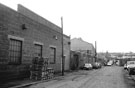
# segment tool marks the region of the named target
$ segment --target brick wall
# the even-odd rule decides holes
[[[6,19],[4,15],[7,13],[4,11],[5,7],[4,6],[0,6],[0,64],[7,64],[8,60],[8,55],[7,57],[8,53],[8,41],[6,33],[7,33],[8,27],[7,29]]]
[[[25,16],[5,6],[0,4],[0,75],[0,79],[4,77],[8,78],[7,79],[11,77],[12,78],[17,77],[17,75],[19,75],[23,77],[24,75],[27,76],[30,74],[26,72],[30,71],[29,70],[29,66],[31,63],[32,58],[33,58],[35,53],[34,42],[39,42],[43,44],[43,57],[49,57],[50,54],[49,49],[50,45],[56,47],[56,63],[54,64],[50,64],[50,66],[54,68],[55,71],[60,71],[61,69],[61,33],[58,33],[60,32],[54,30],[46,25],[40,23]],[[8,37],[9,35],[25,39],[23,40],[22,51],[22,64],[20,65],[8,65],[8,61],[9,59],[8,55],[9,43],[9,39]],[[25,25],[27,29],[26,30],[22,30],[22,24],[26,24]],[[57,36],[58,39],[55,39],[54,36]]]
[[[56,31],[61,32],[62,32],[60,28],[56,25],[44,18],[31,11],[25,7],[19,4],[18,5],[18,12],[32,19],[37,21],[38,22],[48,26],[49,27]]]
[[[70,37],[65,35],[64,34],[63,40],[64,38],[64,49],[65,63],[64,70],[67,70],[65,71],[70,70],[70,65],[69,67],[70,63]]]

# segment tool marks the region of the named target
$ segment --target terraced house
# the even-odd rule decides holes
[[[15,78],[21,78],[28,77],[29,75],[29,66],[32,62],[33,57],[40,55],[45,58],[49,58],[50,66],[51,67],[56,71],[54,72],[60,72],[61,70],[61,65],[62,45],[62,29],[58,26],[45,19],[31,11],[21,5],[18,5],[18,11],[16,11],[8,7],[1,4],[0,5],[0,76],[1,82],[3,78],[3,80],[7,80]],[[66,52],[65,56],[67,56],[66,58],[66,62],[64,63],[69,63],[70,43],[70,37],[65,35],[63,36],[69,41],[65,43],[69,45],[66,46],[68,51]],[[67,66],[65,66],[66,70],[67,70],[70,68]]]

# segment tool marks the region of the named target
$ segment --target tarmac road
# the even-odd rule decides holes
[[[92,79],[89,79],[85,84],[80,87],[81,88],[127,88],[127,86],[124,80],[123,73],[122,68],[123,70],[123,68],[115,66],[109,66],[111,67],[106,67],[104,68],[96,74],[94,75],[93,75]]]
[[[114,66],[107,66],[109,67],[104,67],[100,69],[87,71],[80,71],[69,75],[63,78],[53,80],[52,82],[48,83],[42,83],[28,87],[31,88],[133,88],[135,87],[130,87],[129,83],[127,84],[125,80],[126,80],[124,76],[124,72],[122,67]]]

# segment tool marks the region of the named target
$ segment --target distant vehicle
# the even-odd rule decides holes
[[[85,63],[83,67],[80,68],[83,70],[91,70],[92,68],[92,64],[88,63]]]
[[[113,61],[111,59],[107,64],[107,66],[109,66],[113,65]]]
[[[113,64],[111,63],[107,63],[107,66],[111,66]]]
[[[129,75],[135,75],[135,61],[127,61],[127,66],[126,67],[129,73]]]
[[[93,65],[93,69],[97,69],[102,67],[101,63],[97,62],[96,61]]]

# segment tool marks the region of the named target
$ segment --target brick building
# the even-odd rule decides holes
[[[64,65],[65,63],[64,67],[65,72],[66,71],[70,70],[70,49],[71,51],[70,42],[70,36],[64,35],[63,39],[64,41],[63,46],[64,44],[64,55],[65,59],[64,57]]]
[[[58,26],[41,17],[33,12],[24,7],[20,5],[18,5],[18,11],[13,10],[8,7],[4,6],[5,5],[0,4],[0,79],[8,80],[10,79],[17,78],[21,78],[28,77],[29,75],[29,65],[30,65],[33,58],[34,57],[38,55],[41,55],[42,57],[49,58],[50,66],[51,67],[56,71],[54,72],[60,72],[61,70],[61,64],[62,42],[61,44],[62,35],[61,28]],[[70,39],[70,37],[66,37],[69,39]]]
[[[95,55],[95,49],[93,45],[94,44],[89,43],[85,41],[80,38],[74,38],[72,39],[71,40],[71,51],[72,49],[71,56],[71,61],[72,65],[76,65],[75,66],[71,66],[70,64],[70,66],[74,68],[72,69],[77,69],[83,65],[85,63],[94,63],[95,61],[94,57]]]

